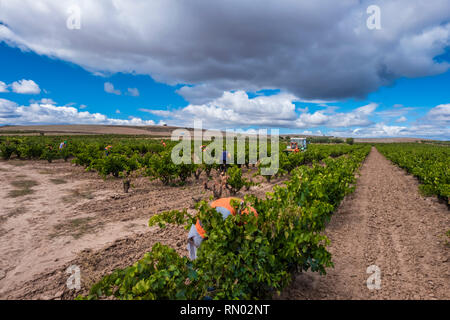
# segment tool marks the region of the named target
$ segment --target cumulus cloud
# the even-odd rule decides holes
[[[318,136],[322,136],[323,134],[321,130],[317,130],[313,131],[309,130],[305,130],[301,132],[300,133],[300,134],[307,135]]]
[[[80,111],[73,107],[63,106],[59,106],[49,103],[32,103],[28,106],[21,106],[12,101],[4,99],[0,99],[0,125],[21,125],[44,124],[97,124],[120,125],[155,125],[154,121],[150,120],[145,120],[135,117],[130,117],[127,119],[113,119],[99,113],[92,113],[85,111]]]
[[[406,122],[407,120],[408,119],[404,116],[402,116],[396,120],[397,123]]]
[[[154,115],[162,117],[170,117],[173,113],[171,111],[167,110],[154,110],[150,109],[140,108],[139,111],[146,112],[147,112]]]
[[[213,85],[209,84],[200,84],[195,86],[184,86],[175,91],[179,94],[187,101],[193,104],[204,104],[210,101],[218,98],[222,96],[225,91]]]
[[[201,105],[218,98],[226,91],[243,90],[249,92],[272,88],[291,93],[303,99],[330,100],[364,96],[382,86],[390,84],[400,77],[418,77],[439,74],[449,69],[449,62],[435,60],[449,45],[450,26],[449,22],[450,2],[446,0],[435,0],[431,3],[419,0],[388,0],[358,1],[354,0],[280,1],[276,0],[258,1],[225,0],[209,1],[179,1],[175,0],[131,1],[121,0],[79,2],[83,27],[75,32],[64,27],[72,0],[26,0],[22,1],[3,1],[0,13],[0,39],[11,45],[75,63],[97,74],[104,74],[120,72],[151,75],[155,80],[173,85],[185,84],[178,92],[193,105]],[[366,25],[368,5],[380,5],[382,30],[369,30]]]
[[[294,120],[297,116],[295,112],[295,106],[292,101],[295,100],[295,96],[288,94],[281,94],[270,96],[260,96],[250,99],[245,91],[237,91],[235,92],[224,92],[222,96],[207,103],[198,105],[191,104],[184,108],[171,111],[165,110],[153,110],[141,109],[141,111],[146,111],[155,115],[171,118],[173,122],[179,124],[196,120],[203,120],[205,127],[214,128],[212,127],[221,128],[256,125],[271,126],[282,126],[287,122]]]
[[[8,121],[8,119],[12,119],[16,117],[15,110],[16,112],[17,104],[11,101],[4,99],[0,99],[0,124],[4,124],[2,123]],[[5,124],[7,124],[7,123],[3,123]]]
[[[56,105],[57,103],[50,98],[43,98],[39,100],[36,100],[32,99],[31,98],[30,103],[34,103],[49,104]]]
[[[334,108],[328,115],[326,110],[321,111],[317,111],[314,113],[302,113],[296,122],[297,127],[301,128],[305,128],[317,126],[338,127],[363,126],[369,125],[373,123],[369,118],[373,113],[379,104],[374,103],[370,103],[370,104],[357,108],[349,112],[344,112],[338,113],[334,112]]]
[[[421,137],[439,139],[450,139],[450,131],[449,127],[445,127],[433,125],[416,124],[409,127],[403,126],[392,126],[382,123],[378,123],[369,127],[331,131],[328,134],[341,137],[369,138],[392,137],[413,137],[417,138]]]
[[[329,134],[340,137],[362,137],[366,138],[377,137],[397,137],[402,136],[406,134],[407,127],[397,126],[389,126],[382,123],[377,123],[372,126],[361,128],[348,129],[332,131]]]
[[[245,91],[237,91],[233,92],[224,92],[222,96],[207,103],[197,105],[191,104],[181,109],[171,111],[167,110],[157,110],[139,109],[155,115],[168,118],[168,122],[177,125],[181,125],[198,120],[203,120],[203,127],[219,129],[256,126],[298,128],[308,128],[322,126],[336,127],[353,126],[363,126],[372,124],[369,117],[377,107],[377,104],[373,103],[357,108],[351,112],[343,113],[337,113],[333,111],[336,109],[318,111],[311,113],[304,109],[304,112],[299,115],[295,112],[296,108],[294,102],[300,100],[293,95],[285,93],[281,93],[269,96],[258,96],[250,99]]]
[[[351,129],[337,130],[331,131],[330,134],[338,136],[351,137],[365,137],[369,138],[380,137],[419,137],[441,139],[450,139],[450,104],[443,104],[433,108],[423,117],[418,119],[409,126],[395,126],[387,125],[382,122],[370,126]]]
[[[127,88],[128,92],[127,94],[133,96],[139,96],[139,90],[136,88],[128,88],[128,90]]]
[[[11,86],[13,92],[21,94],[38,94],[42,91],[41,90],[37,84],[32,80],[28,80],[24,79],[17,81],[13,82],[10,86]]]
[[[442,104],[433,108],[421,119],[418,121],[422,121],[426,123],[436,123],[447,126],[450,126],[450,104]]]
[[[45,104],[50,104],[54,105],[58,104],[56,102],[49,98],[42,98],[40,101],[40,103]]]
[[[119,90],[114,89],[114,85],[113,84],[109,82],[105,82],[104,85],[104,90],[105,92],[117,95],[121,95],[121,91]]]
[[[0,93],[9,92],[8,87],[8,85],[4,82],[0,81]]]
[[[378,115],[383,119],[386,121],[392,120],[394,118],[399,118],[395,121],[398,122],[402,122],[406,121],[405,115],[406,115],[417,109],[418,108],[412,107],[404,107],[403,105],[399,105],[395,106],[394,104],[393,108],[377,112],[375,113]],[[405,117],[405,120],[401,120],[399,119],[404,119]]]

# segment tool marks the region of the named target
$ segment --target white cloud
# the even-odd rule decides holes
[[[184,86],[175,91],[181,95],[184,99],[192,104],[203,104],[220,97],[223,95],[224,91],[211,84],[201,84],[193,86]]]
[[[15,112],[17,107],[17,105],[15,102],[0,98],[0,124],[8,124],[1,121],[9,118],[14,120],[15,116],[16,116]]]
[[[321,126],[336,127],[355,126],[357,125],[364,126],[372,124],[369,117],[377,107],[377,104],[373,103],[358,108],[350,112],[342,113],[337,113],[333,111],[336,109],[317,111],[313,113],[309,113],[307,108],[303,109],[304,112],[299,115],[295,112],[295,106],[293,102],[299,99],[290,94],[283,93],[267,96],[258,96],[250,99],[245,91],[237,91],[235,92],[224,92],[222,96],[207,103],[198,105],[189,105],[181,109],[171,111],[167,110],[159,110],[139,109],[148,113],[167,118],[170,123],[177,125],[186,125],[186,123],[192,122],[196,119],[203,120],[203,127],[222,129],[220,128],[231,128],[257,126],[276,127],[299,128],[308,128]]]
[[[85,109],[88,107],[86,105],[82,104],[79,106],[79,109]]]
[[[293,95],[285,94],[280,94],[269,96],[260,96],[250,99],[244,91],[237,91],[235,92],[224,92],[222,96],[205,104],[197,105],[189,105],[181,109],[172,111],[164,110],[155,110],[141,109],[141,111],[145,111],[159,116],[171,118],[181,125],[195,119],[199,119],[204,121],[204,126],[212,128],[218,126],[222,128],[229,127],[258,125],[275,126],[283,126],[297,117],[295,110],[295,105],[291,102],[296,99]]]
[[[128,95],[135,96],[139,96],[139,90],[136,88],[129,88],[127,89],[128,91]]]
[[[120,90],[116,90],[115,91],[114,86],[113,84],[109,82],[105,82],[104,85],[104,90],[105,92],[117,95],[121,95],[121,91]]]
[[[408,127],[406,126],[390,126],[383,123],[378,123],[372,126],[362,128],[338,130],[333,130],[328,133],[331,135],[342,137],[370,138],[393,137],[411,137],[418,138],[422,137],[426,138],[443,139],[450,139],[450,128],[434,125],[412,125]]]
[[[30,103],[36,103],[47,104],[56,105],[57,103],[50,98],[43,98],[39,100],[36,100],[32,99],[31,98]]]
[[[335,108],[311,112],[305,107],[300,114],[295,113],[295,106],[293,102],[299,100],[294,96],[284,93],[268,96],[260,96],[250,99],[246,93],[242,91],[226,92],[221,97],[200,105],[189,105],[181,109],[173,110],[161,110],[139,109],[155,115],[166,118],[168,124],[185,126],[197,119],[203,121],[203,128],[214,129],[234,128],[255,126],[270,127],[282,127],[294,129],[304,129],[303,134],[323,135],[320,130],[314,131],[310,129],[321,126],[332,130],[326,134],[347,137],[419,137],[444,138],[450,136],[450,105],[440,105],[431,109],[422,119],[408,126],[393,126],[375,122],[371,120],[371,116],[380,115],[376,110],[379,104],[371,103],[347,112],[335,112]],[[391,112],[403,114],[413,108],[402,107],[402,110],[395,110]],[[396,121],[401,122],[407,121],[406,117],[402,116]],[[393,116],[387,112],[384,116]]]
[[[297,107],[297,109],[296,110],[300,112],[307,112],[305,113],[309,112],[309,108],[307,107],[303,108]]]
[[[49,104],[56,105],[57,103],[51,99],[49,98],[43,98],[39,101],[43,104]]]
[[[326,108],[322,110],[322,111],[326,113],[334,113],[340,108],[336,106],[332,106],[324,105],[320,103],[319,102],[318,106],[321,106]]]
[[[450,104],[442,104],[433,108],[423,117],[417,120],[409,126],[390,126],[383,123],[377,123],[373,125],[362,128],[337,130],[331,131],[330,134],[338,136],[365,137],[369,138],[380,137],[419,137],[439,139],[450,139]]]
[[[404,116],[402,116],[396,120],[397,123],[406,122],[407,120],[408,119]]]
[[[142,108],[138,110],[144,112],[146,112],[157,116],[164,117],[170,117],[173,113],[171,111],[167,110],[155,110]]]
[[[450,2],[446,0],[435,0],[431,3],[420,0],[374,1],[381,6],[382,30],[369,30],[366,25],[368,2],[352,0],[280,1],[276,0],[258,1],[225,0],[188,2],[175,0],[129,1],[124,0],[84,1],[78,3],[82,13],[82,28],[74,32],[64,27],[67,11],[73,0],[25,0],[21,1],[3,1],[0,13],[0,41],[41,54],[75,63],[96,74],[107,74],[120,72],[149,75],[161,83],[187,85],[177,91],[193,105],[202,105],[223,95],[225,91],[243,90],[249,92],[272,88],[291,93],[306,100],[327,101],[352,97],[363,97],[382,86],[392,84],[397,78],[427,76],[446,72],[450,66],[448,62],[436,61],[435,57],[443,53],[449,45],[450,26],[449,22]]]
[[[21,106],[12,101],[4,99],[0,99],[0,125],[19,125],[42,124],[98,124],[121,125],[155,125],[154,121],[150,120],[146,120],[136,117],[130,117],[127,119],[113,119],[99,113],[92,113],[85,111],[80,111],[73,107],[63,106],[57,106],[50,104],[32,103],[28,106]]]
[[[394,118],[403,116],[416,109],[417,108],[411,107],[405,107],[401,105],[396,105],[398,106],[393,106],[393,109],[390,109],[382,111],[376,112],[376,114],[386,119]]]
[[[121,113],[119,109],[116,109],[115,113],[118,114],[120,114]]]
[[[0,93],[2,93],[9,92],[8,87],[8,85],[4,82],[0,81]]]
[[[335,108],[317,111],[313,113],[302,113],[295,122],[297,128],[306,128],[319,126],[334,127],[364,126],[374,123],[369,118],[377,107],[379,105],[375,103],[370,103],[370,104],[357,108],[349,112],[344,112],[338,113],[334,112]]]
[[[21,79],[23,80],[16,81],[14,82],[10,85],[13,91],[13,92],[21,94],[39,94],[41,90],[37,84],[32,80],[31,80]]]
[[[450,126],[450,104],[442,104],[433,108],[428,112],[424,118],[419,120],[419,121],[423,121],[429,123],[438,123],[444,125]]]

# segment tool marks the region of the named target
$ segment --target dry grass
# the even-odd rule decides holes
[[[17,207],[9,211],[9,212],[7,216],[10,218],[20,215],[21,215],[27,212],[29,210],[25,207]]]
[[[33,180],[18,180],[11,182],[11,185],[18,189],[12,190],[8,193],[8,197],[13,198],[19,197],[31,194],[35,191],[32,188],[38,185],[38,182]]]
[[[12,185],[17,188],[31,188],[38,185],[38,182],[33,180],[17,180],[12,182],[11,181],[11,186]]]
[[[11,160],[7,162],[9,163],[7,164],[13,165],[18,167],[25,166],[27,163],[25,161],[17,160]]]
[[[131,230],[135,230],[136,228],[136,227],[140,226],[136,223],[129,223],[131,224],[127,224],[125,227],[125,229],[129,231]]]
[[[49,170],[42,170],[38,172],[40,173],[38,174],[53,174],[53,171]]]
[[[0,224],[4,223],[5,222],[10,218],[23,214],[27,212],[27,209],[24,207],[17,207],[11,210],[5,215],[0,216]]]
[[[53,178],[49,180],[51,181],[50,182],[54,183],[52,184],[58,184],[56,185],[63,184],[67,183],[67,181],[63,179],[57,178]]]
[[[63,197],[62,198],[63,201],[67,203],[71,203],[76,202],[80,199],[94,199],[94,196],[93,196],[91,191],[89,190],[84,190],[84,191],[77,189],[73,190],[72,189],[71,193]]]
[[[91,217],[87,217],[83,218],[77,218],[63,222],[59,224],[54,226],[54,232],[49,235],[50,238],[53,238],[64,235],[71,235],[74,239],[78,239],[84,235],[91,232],[95,230],[95,226],[90,222],[94,219]]]

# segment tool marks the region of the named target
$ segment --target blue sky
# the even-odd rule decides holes
[[[9,99],[23,105],[28,105],[31,100],[39,100],[43,98],[49,98],[61,105],[86,106],[83,110],[91,112],[99,112],[109,117],[122,118],[126,119],[130,116],[137,116],[147,120],[159,118],[138,110],[141,108],[158,109],[162,107],[181,107],[189,104],[180,96],[174,92],[180,85],[171,86],[156,82],[149,76],[120,73],[104,76],[95,75],[72,63],[39,55],[29,51],[23,51],[18,48],[9,47],[6,43],[0,43],[0,57],[1,81],[8,83],[23,79],[30,79],[39,85],[41,92],[37,94],[18,94],[11,91],[0,93],[0,98]],[[121,96],[105,92],[104,87],[105,82],[113,83],[114,87],[122,91]],[[137,88],[140,96],[133,96],[125,94],[128,88]],[[120,110],[120,115],[116,114],[116,110]]]
[[[378,34],[365,29],[364,4],[331,8],[329,14],[337,16],[337,24],[349,27],[334,35],[346,40],[329,43],[329,30],[304,21],[308,29],[302,30],[281,5],[271,8],[258,8],[262,17],[271,18],[278,16],[286,23],[269,30],[254,28],[247,30],[246,14],[226,2],[221,17],[203,16],[172,1],[163,2],[164,15],[174,9],[184,14],[179,19],[186,24],[181,31],[163,21],[148,19],[125,2],[117,1],[112,11],[112,3],[98,4],[97,12],[103,10],[111,15],[93,14],[80,4],[81,29],[73,30],[64,26],[70,2],[30,1],[24,10],[10,2],[3,3],[0,13],[0,125],[81,123],[97,124],[146,125],[162,124],[192,126],[195,119],[203,121],[203,127],[222,129],[231,128],[249,129],[264,128],[279,128],[282,133],[299,133],[362,137],[419,137],[450,140],[450,33],[449,14],[437,6],[423,14],[420,2],[405,2],[416,15],[416,24],[398,24],[392,5],[380,0],[384,25]],[[112,30],[98,28],[89,29],[90,24],[105,25],[113,21]],[[41,16],[47,24],[36,24],[28,18]],[[227,12],[234,20],[235,32],[228,25]],[[323,12],[319,5],[315,22],[318,26]],[[164,34],[164,38],[152,32],[155,28]],[[299,13],[312,9],[298,6]],[[295,25],[296,39],[289,34]],[[361,23],[353,19],[355,15],[363,18]],[[40,10],[36,2],[49,10]],[[203,21],[208,28],[198,28]],[[211,27],[211,21],[217,21],[217,26]],[[222,43],[210,42],[218,38]],[[226,41],[233,44],[229,50]]]

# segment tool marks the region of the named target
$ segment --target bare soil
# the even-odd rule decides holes
[[[373,148],[360,171],[356,191],[344,199],[326,229],[326,234],[332,242],[329,247],[335,267],[329,270],[325,276],[309,272],[298,274],[292,284],[279,298],[284,299],[450,299],[450,249],[445,234],[450,228],[450,217],[448,207],[433,197],[425,198],[419,194],[417,180],[394,165]],[[371,264],[379,267],[381,280],[380,289],[368,290],[367,279],[373,274],[365,272]]]
[[[148,218],[155,213],[171,209],[191,207],[196,200],[209,198],[212,192],[203,190],[202,184],[207,178],[202,175],[199,182],[193,180],[183,187],[164,186],[157,181],[151,182],[146,178],[133,179],[130,193],[123,193],[121,180],[115,179],[102,180],[97,175],[63,162],[47,163],[39,161],[32,162],[10,161],[0,163],[0,299],[71,299],[81,293],[86,293],[90,285],[115,269],[128,266],[138,260],[157,242],[172,246],[179,254],[186,255],[186,230],[181,226],[170,226],[165,229],[147,226]],[[296,275],[295,280],[277,299],[450,299],[449,243],[444,233],[450,228],[448,207],[434,198],[425,198],[419,194],[417,180],[389,162],[375,148],[370,154],[361,168],[355,193],[346,197],[328,225],[325,232],[332,242],[329,247],[335,265],[325,276],[309,272]],[[65,271],[72,264],[81,268],[81,291],[69,290],[65,284],[69,276]],[[16,188],[11,183],[17,180],[36,181],[37,185],[30,187],[33,193],[22,197],[12,198],[7,194]],[[381,269],[381,286],[379,290],[368,290],[366,267],[376,264]],[[275,185],[283,182],[276,180],[269,184],[261,180],[261,186],[251,188],[248,192],[261,197]]]
[[[69,276],[65,271],[69,265],[79,265],[82,273],[82,284],[84,289],[106,273],[118,267],[128,266],[143,256],[157,241],[175,248],[181,254],[186,254],[186,242],[187,231],[180,227],[170,227],[164,230],[148,227],[148,220],[153,214],[172,209],[192,208],[196,201],[209,199],[212,194],[210,190],[204,190],[203,183],[209,180],[203,173],[197,182],[193,177],[183,186],[164,186],[158,181],[150,181],[146,176],[132,179],[130,193],[124,193],[121,179],[110,178],[103,180],[94,172],[86,172],[83,168],[61,160],[55,162],[10,160],[0,162],[0,299],[36,299],[73,298],[77,293],[66,288],[66,281]],[[262,177],[258,177],[260,185],[243,192],[262,196],[276,184],[282,183],[282,178],[267,183]],[[250,177],[256,168],[248,171],[244,168],[245,176]],[[226,190],[222,196],[230,196]],[[235,196],[243,197],[244,193],[239,193]],[[214,174],[213,179],[217,181],[218,177]]]

